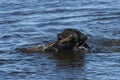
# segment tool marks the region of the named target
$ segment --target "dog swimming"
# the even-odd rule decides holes
[[[47,44],[40,46],[42,45],[38,46],[37,46],[29,48],[25,48],[19,49],[21,51],[26,53],[35,52],[61,52],[68,51],[77,52],[81,52],[86,51],[90,49],[89,45],[86,43],[87,38],[88,37],[79,31],[79,30],[71,28],[66,28],[68,29],[64,29],[61,33],[57,34],[57,40],[53,42],[51,42]]]

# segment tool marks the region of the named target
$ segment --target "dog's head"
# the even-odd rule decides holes
[[[75,29],[67,28],[69,29],[65,29],[62,33],[60,33],[57,35],[58,37],[57,41],[61,44],[65,46],[71,46],[72,47],[76,45],[80,46],[80,45],[84,44],[87,39],[87,37],[79,31]]]

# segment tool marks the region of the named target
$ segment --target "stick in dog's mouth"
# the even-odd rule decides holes
[[[72,37],[72,35],[71,35],[67,37],[66,37],[58,42],[61,43],[59,44],[65,43],[70,41]]]
[[[80,51],[85,48],[89,48],[89,45],[86,44],[87,37],[83,34],[77,30],[75,29],[65,29],[63,32],[58,34],[58,40],[55,41],[45,45],[29,48],[24,49],[20,49],[21,51],[28,52],[42,52],[40,51],[44,52],[53,51],[59,52],[60,51],[70,50],[77,51],[75,50]]]

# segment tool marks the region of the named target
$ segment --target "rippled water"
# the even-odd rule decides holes
[[[8,0],[0,0],[0,80],[56,80],[119,80],[120,76],[120,4],[120,0],[63,0]],[[85,55],[66,53],[57,54],[45,53],[47,54],[41,53],[37,53],[25,54],[21,52],[15,50],[15,48],[30,46],[47,43],[56,39],[56,34],[60,32],[66,28],[74,28],[79,30],[85,34],[89,37],[88,44],[91,45],[93,51],[85,54]]]

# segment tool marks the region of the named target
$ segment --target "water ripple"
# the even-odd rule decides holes
[[[15,79],[22,80],[40,80],[38,79],[47,80],[58,80],[56,79],[63,80],[119,80],[120,64],[120,8],[120,0],[111,0],[107,1],[103,0],[64,0],[66,1],[60,0],[4,0],[0,0],[0,72],[0,76],[1,80],[17,80]],[[83,56],[76,54],[64,53],[66,54],[42,53],[37,53],[25,54],[21,52],[16,50],[16,48],[21,48],[35,46],[48,43],[52,41],[56,40],[57,34],[64,30],[66,28],[73,28],[77,29],[87,35],[88,37],[87,43],[91,46],[92,51],[83,55]]]

